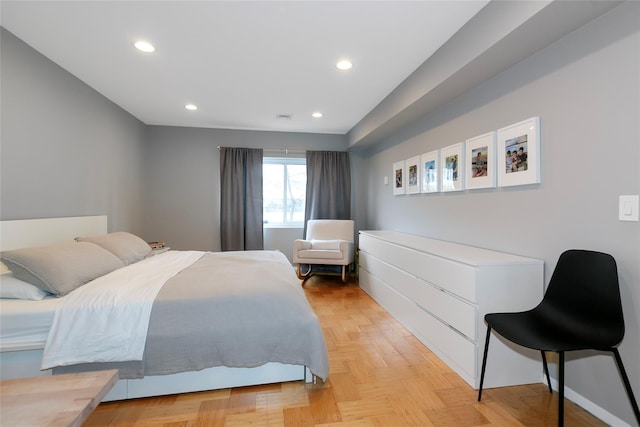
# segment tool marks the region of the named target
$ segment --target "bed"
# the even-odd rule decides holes
[[[226,252],[170,251],[154,255],[141,239],[128,233],[108,233],[106,216],[0,222],[2,258],[13,272],[2,274],[0,308],[0,377],[4,379],[101,369],[119,368],[121,379],[104,400],[114,400],[287,381],[327,379],[329,370],[327,351],[318,320],[308,303],[290,264],[281,253],[273,251]],[[16,277],[34,284],[34,288],[19,287],[29,295],[6,295]]]

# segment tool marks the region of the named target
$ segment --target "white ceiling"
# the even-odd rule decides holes
[[[485,5],[489,0],[451,1],[12,1],[2,0],[0,14],[2,26],[146,124],[199,127],[345,134],[355,125]],[[133,48],[133,42],[144,38],[155,45],[156,53],[143,54]],[[338,71],[334,65],[341,58],[348,58],[355,64],[350,71]],[[194,103],[200,108],[193,113],[183,109],[186,103]],[[315,110],[325,114],[320,120],[310,117]],[[291,114],[291,120],[276,119],[278,114]]]

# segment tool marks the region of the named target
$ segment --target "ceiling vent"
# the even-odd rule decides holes
[[[293,116],[291,115],[293,114],[276,114],[276,118],[278,119],[287,120],[291,120]]]

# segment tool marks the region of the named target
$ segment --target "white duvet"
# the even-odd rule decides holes
[[[68,294],[57,307],[44,350],[41,368],[45,369],[82,363],[136,361],[142,361],[152,305],[155,298],[166,281],[201,258],[206,252],[194,251],[169,251],[117,270],[92,281]]]

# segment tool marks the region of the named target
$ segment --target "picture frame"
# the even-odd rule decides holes
[[[465,186],[466,189],[473,189],[492,188],[496,187],[496,158],[495,154],[496,138],[496,132],[494,131],[469,139],[465,141],[465,159],[466,157]]]
[[[405,166],[405,162],[403,159],[402,161],[398,161],[393,164],[393,171],[392,175],[393,179],[393,195],[401,195],[405,194],[405,183],[406,177]]]
[[[405,194],[415,194],[420,192],[421,183],[420,174],[420,156],[416,156],[409,159],[407,159],[405,163],[406,167],[406,189]]]
[[[439,191],[439,176],[440,172],[439,163],[439,150],[436,150],[420,155],[421,193],[431,193]]]
[[[464,143],[459,143],[448,146],[442,149],[440,154],[441,172],[440,176],[441,180],[441,192],[447,192],[460,191],[464,189],[464,173],[465,169],[464,164]]]
[[[498,173],[498,186],[503,187],[541,183],[540,170],[540,117],[533,117],[497,130],[497,145],[496,149]]]

